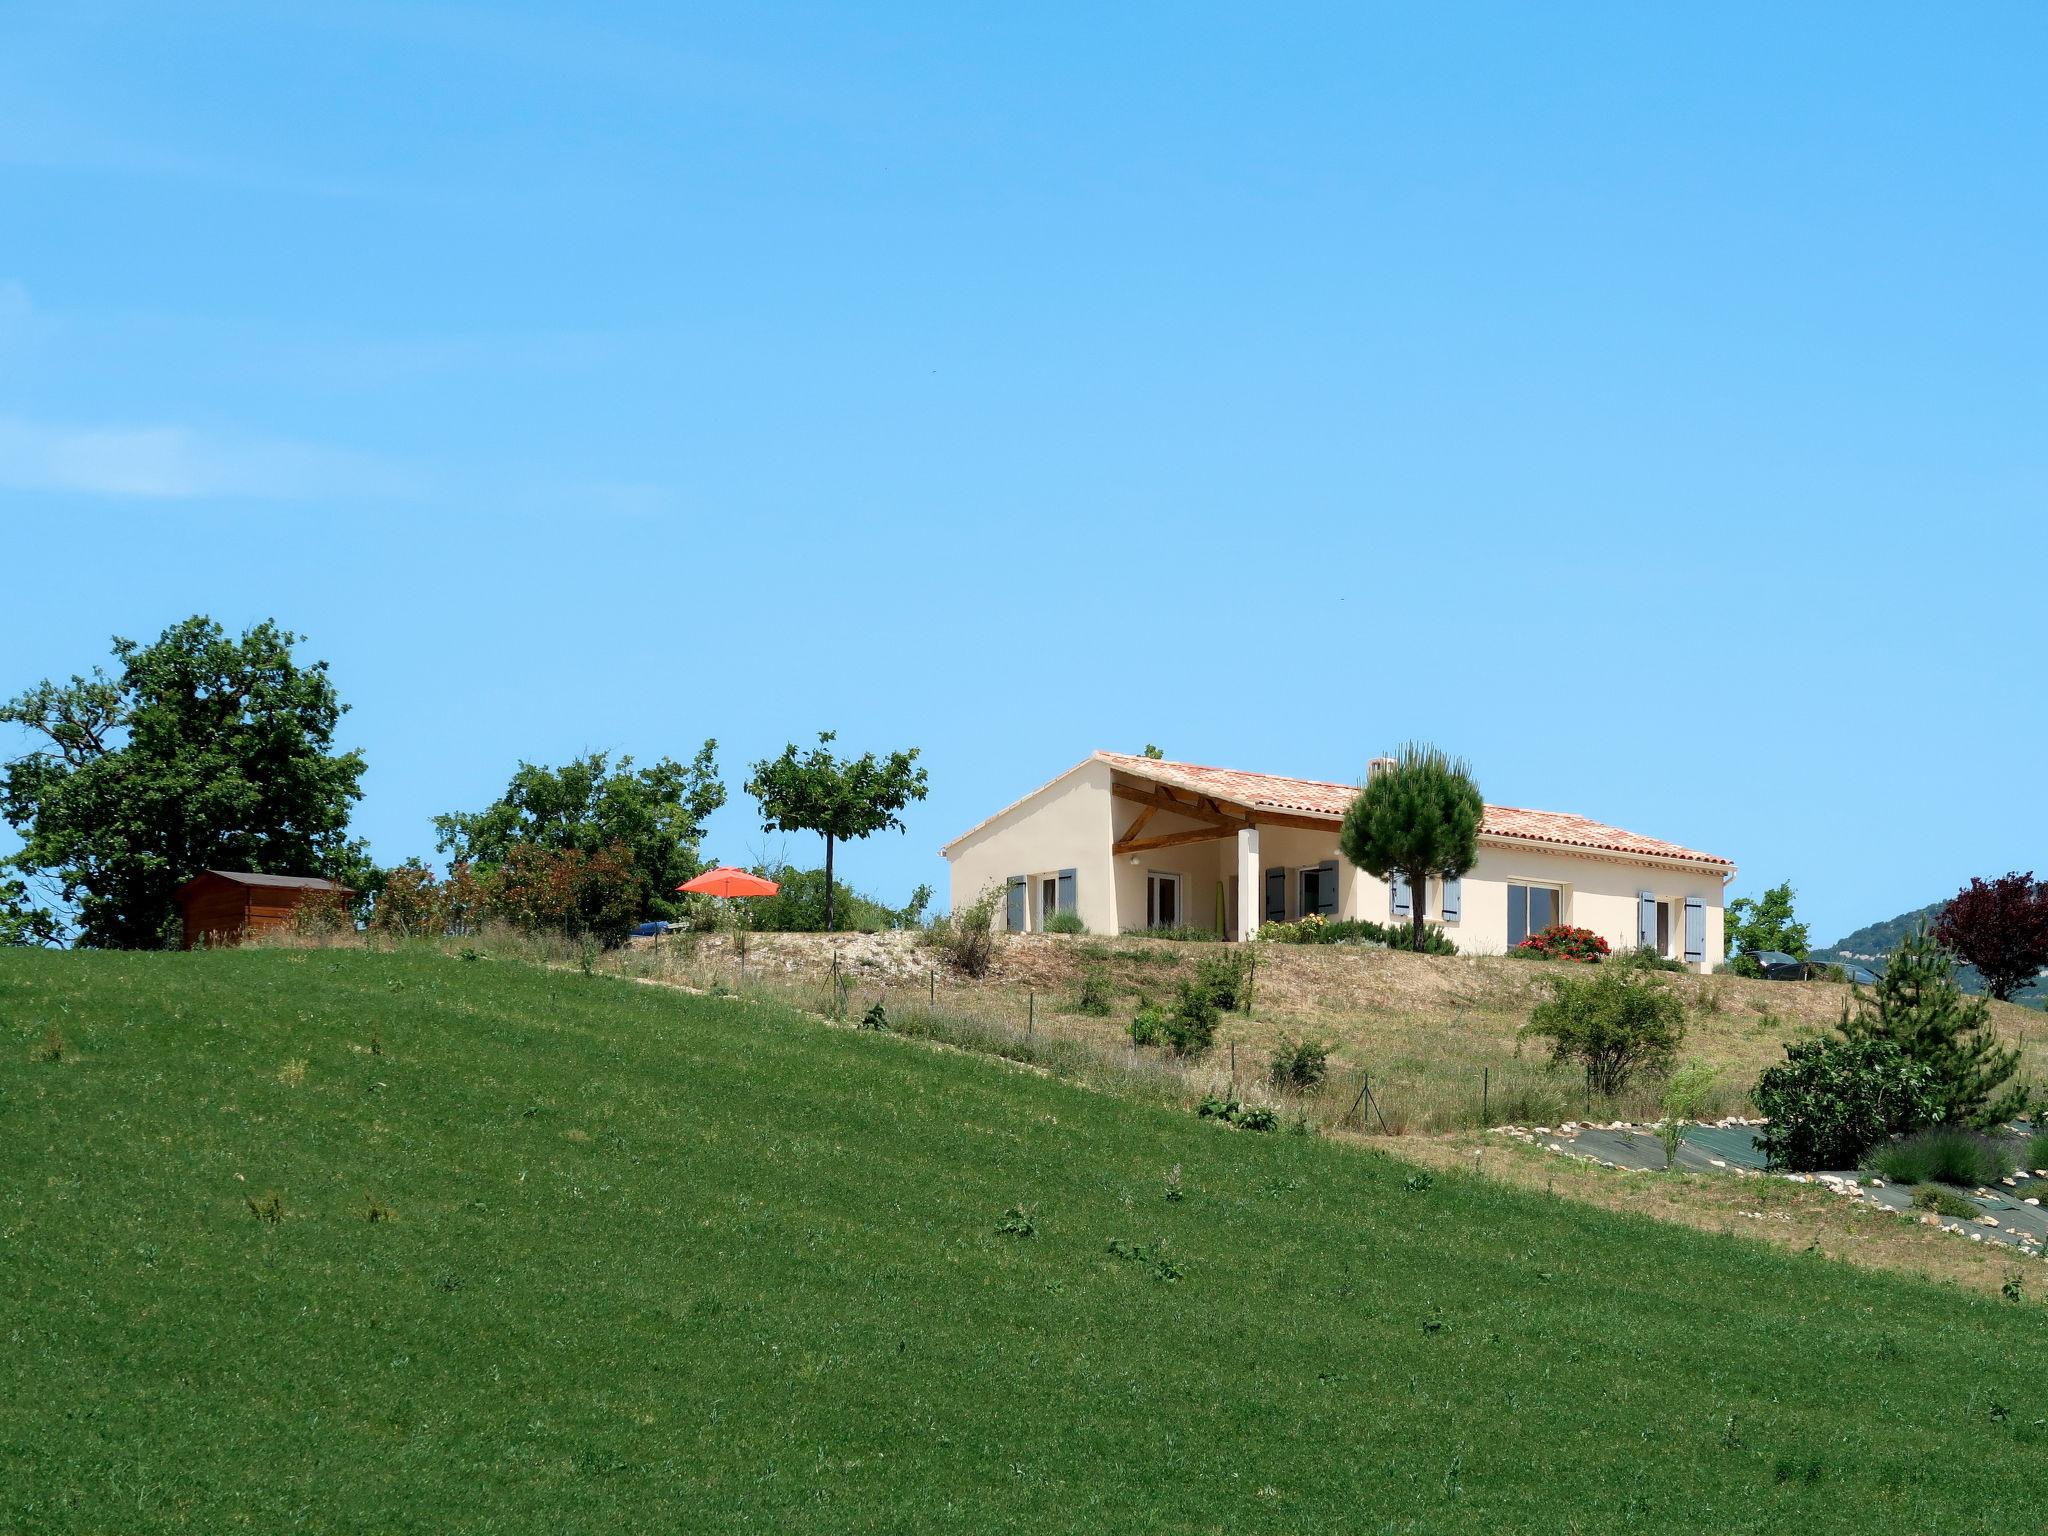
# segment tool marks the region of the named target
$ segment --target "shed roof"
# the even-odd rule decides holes
[[[1293,778],[1151,758],[1140,755],[1098,751],[1090,755],[1123,773],[1251,808],[1339,821],[1359,792],[1359,785]],[[1732,871],[1735,864],[1724,858],[1571,814],[1488,804],[1485,809],[1481,838],[1547,844],[1615,856],[1686,862]]]
[[[246,886],[332,891],[353,895],[352,889],[325,878],[226,870],[207,869],[180,886],[176,894],[182,894],[201,881],[210,877]]]

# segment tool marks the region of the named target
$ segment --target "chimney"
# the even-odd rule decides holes
[[[1396,759],[1392,757],[1382,756],[1372,758],[1368,765],[1367,782],[1369,783],[1386,771],[1396,766]]]

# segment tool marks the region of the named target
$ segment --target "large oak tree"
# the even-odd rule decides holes
[[[114,672],[97,667],[62,684],[46,679],[0,707],[0,722],[24,728],[36,744],[0,770],[0,812],[24,841],[7,862],[54,898],[18,924],[36,932],[65,916],[83,945],[148,949],[177,940],[174,891],[206,867],[325,877],[365,890],[376,878],[363,845],[346,837],[365,762],[360,751],[332,751],[341,705],[323,660],[301,665],[292,652],[300,637],[266,620],[234,639],[210,618],[194,615],[147,644],[117,637],[112,643]]]

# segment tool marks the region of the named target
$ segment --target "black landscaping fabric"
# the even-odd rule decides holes
[[[2026,1204],[2029,1196],[2048,1202],[2048,1178],[2017,1172],[2010,1183],[1956,1191],[1996,1223],[1939,1216],[1940,1225],[1976,1240],[1995,1241],[2039,1251],[2048,1243],[2048,1205]],[[1651,1130],[1588,1127],[1535,1135],[1535,1143],[1552,1151],[1589,1158],[1609,1166],[1638,1171],[1665,1169],[1665,1146]],[[1707,1173],[1761,1172],[1765,1166],[1754,1126],[1687,1126],[1676,1160],[1681,1171]],[[1821,1185],[1856,1186],[1863,1200],[1913,1215],[1912,1186],[1887,1183],[1876,1185],[1853,1169],[1797,1177]],[[2014,1138],[2011,1147],[2016,1162],[2025,1155],[2026,1141]]]

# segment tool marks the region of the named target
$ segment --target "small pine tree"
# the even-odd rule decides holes
[[[1955,957],[1922,925],[1893,950],[1881,980],[1869,991],[1858,988],[1853,1006],[1845,1004],[1840,1032],[1852,1041],[1890,1041],[1909,1060],[1926,1066],[1933,1072],[1932,1093],[1942,1123],[1988,1129],[2025,1113],[2029,1096],[2024,1085],[2011,1083],[2019,1067],[2019,1051],[2002,1047],[1991,1027],[1986,999],[1964,993],[1957,982]]]
[[[1393,765],[1372,777],[1345,814],[1340,831],[1340,848],[1350,863],[1383,880],[1397,873],[1406,877],[1411,893],[1411,948],[1424,951],[1428,879],[1456,879],[1466,874],[1477,860],[1477,841],[1486,808],[1467,764],[1421,742],[1402,747]]]

